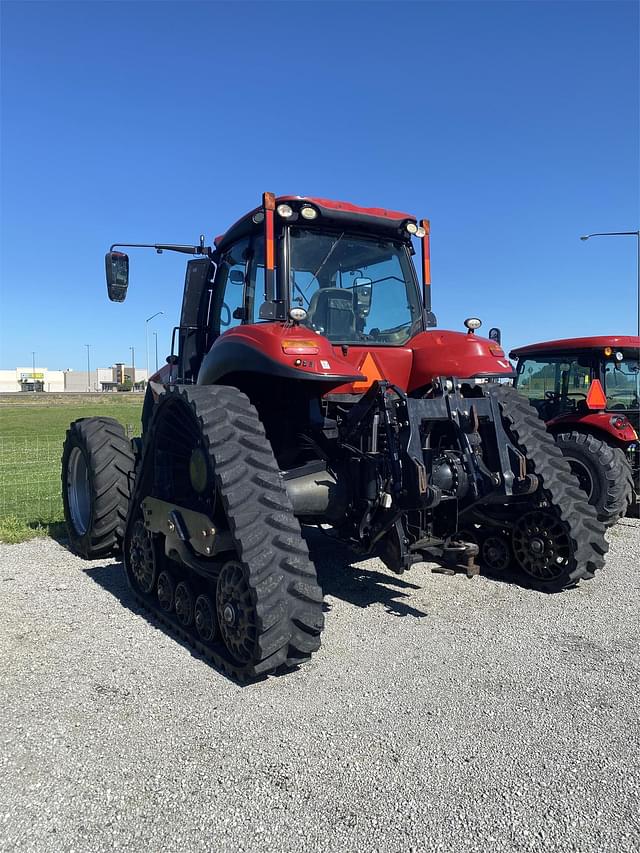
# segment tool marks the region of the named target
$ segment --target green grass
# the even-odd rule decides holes
[[[61,535],[63,528],[63,512],[60,491],[61,476],[60,462],[65,434],[70,422],[79,418],[99,415],[113,417],[131,429],[131,434],[139,434],[143,395],[53,395],[39,394],[30,399],[19,398],[15,401],[4,396],[0,402],[0,541],[14,543],[42,535]]]

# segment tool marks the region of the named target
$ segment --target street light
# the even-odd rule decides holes
[[[154,330],[153,334],[155,339],[155,370],[157,373],[158,369],[158,332]]]
[[[36,392],[36,387],[35,366],[35,351],[32,351],[32,374],[33,392]]]
[[[133,346],[130,347],[132,362],[132,391],[135,392],[135,350]]]
[[[163,311],[159,311],[147,318],[145,322],[145,334],[146,356],[147,380],[148,383],[149,375],[149,358],[148,335],[148,324],[151,320],[160,315],[165,313]],[[157,364],[156,367],[157,370]]]
[[[89,393],[91,391],[90,372],[90,350],[91,344],[84,344],[87,349],[87,389]]]
[[[598,232],[586,235],[580,237],[580,240],[586,241],[592,237],[603,236],[634,236],[637,240],[637,332],[640,337],[640,231],[628,231],[624,232]]]

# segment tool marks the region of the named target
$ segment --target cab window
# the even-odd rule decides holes
[[[517,387],[519,392],[528,398],[545,420],[575,409],[579,402],[586,398],[591,379],[591,359],[587,356],[574,355],[545,358],[525,358],[520,361],[518,367]]]

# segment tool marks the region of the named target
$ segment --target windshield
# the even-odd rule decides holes
[[[635,410],[639,409],[640,388],[639,365],[637,353],[632,357],[626,357],[620,362],[607,362],[605,369],[605,391],[607,399],[607,410]]]
[[[368,342],[397,345],[404,343],[421,328],[421,305],[410,260],[404,245],[389,240],[339,234],[329,234],[316,230],[293,227],[289,230],[291,305],[305,308],[307,312],[304,324],[333,342],[355,344]]]

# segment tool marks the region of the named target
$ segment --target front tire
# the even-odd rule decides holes
[[[615,524],[627,511],[632,501],[633,489],[633,481],[631,468],[622,451],[587,433],[573,432],[559,434],[556,438],[556,442],[577,478],[590,503],[595,509],[599,519],[609,526]]]
[[[62,454],[62,493],[65,518],[71,550],[88,560],[111,554],[120,547],[123,539],[134,467],[134,458],[130,442],[122,425],[114,419],[105,417],[79,419],[72,423],[67,431]]]

